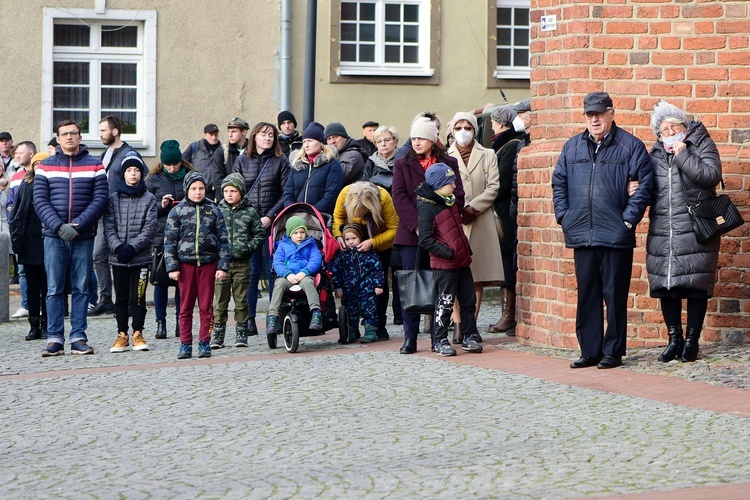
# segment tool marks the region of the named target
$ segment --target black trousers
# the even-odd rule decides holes
[[[617,249],[602,247],[582,247],[574,250],[575,273],[578,285],[578,294],[576,320],[576,333],[583,357],[599,357],[603,355],[624,356],[626,351],[627,323],[627,305],[632,269],[633,249]],[[607,328],[604,332],[604,304],[606,304]]]
[[[114,304],[115,314],[119,332],[128,332],[128,323],[129,315],[132,314],[132,325],[133,331],[143,331],[146,313],[146,289],[148,282],[149,268],[116,266],[112,266],[115,295],[116,299]]]
[[[384,273],[385,285],[383,288],[383,293],[377,297],[378,334],[382,335],[387,333],[386,327],[387,321],[387,312],[389,297],[388,276],[390,269],[391,249],[387,249],[377,253]]]
[[[46,319],[46,306],[47,282],[46,271],[44,265],[31,265],[25,264],[24,269],[26,276],[27,296],[28,308],[30,317],[42,317]]]
[[[448,338],[448,328],[455,300],[459,300],[462,332],[466,338],[477,333],[476,322],[474,317],[476,305],[476,299],[473,276],[469,267],[452,270],[434,270],[435,283],[437,294],[437,299],[434,317],[435,333],[434,342],[437,343]]]

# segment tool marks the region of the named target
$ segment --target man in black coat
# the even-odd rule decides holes
[[[653,171],[648,153],[642,141],[616,126],[614,122],[615,111],[610,96],[602,91],[587,94],[584,100],[584,112],[587,130],[566,141],[554,171],[552,181],[555,216],[563,231],[567,248],[574,248],[574,260],[578,289],[576,332],[582,356],[571,364],[571,368],[582,368],[596,365],[600,369],[614,368],[621,365],[626,348],[627,306],[635,241],[635,226],[640,222],[650,201],[653,178]],[[630,180],[640,182],[634,196],[628,196],[627,187]],[[603,332],[604,312],[603,301],[607,307],[607,330]]]

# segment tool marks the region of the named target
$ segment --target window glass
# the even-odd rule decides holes
[[[528,0],[497,0],[495,37],[496,43],[496,67],[495,76],[503,78],[529,78],[529,59],[530,27],[529,16],[530,12]]]
[[[127,47],[136,48],[138,45],[138,30],[137,26],[116,26],[104,25],[102,28],[102,32],[101,43],[102,47]]]
[[[90,44],[90,27],[86,25],[55,24],[54,28],[53,43],[56,46],[79,47],[88,47]]]

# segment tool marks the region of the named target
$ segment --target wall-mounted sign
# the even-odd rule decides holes
[[[556,15],[550,15],[546,16],[541,16],[541,31],[556,31]]]

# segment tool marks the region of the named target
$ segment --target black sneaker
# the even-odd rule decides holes
[[[474,334],[464,339],[461,345],[462,349],[471,353],[481,353],[483,350],[483,348],[478,342],[475,334]]]
[[[435,352],[440,356],[448,357],[456,355],[456,350],[452,347],[447,339],[444,339],[435,344]]]
[[[59,356],[65,354],[63,345],[55,342],[51,342],[47,344],[47,345],[41,353],[42,357]]]
[[[94,349],[88,345],[87,345],[86,341],[80,340],[71,343],[71,354],[85,355],[94,354]]]
[[[105,314],[114,314],[114,305],[111,299],[102,299],[92,310],[88,311],[88,316],[97,316]]]

